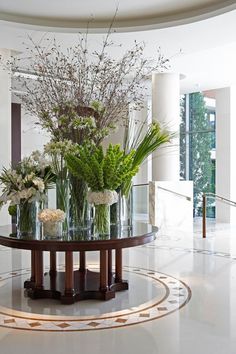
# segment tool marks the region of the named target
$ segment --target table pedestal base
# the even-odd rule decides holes
[[[25,282],[24,286],[25,286],[27,295],[32,299],[43,298],[48,298],[59,299],[62,303],[67,304],[71,304],[77,301],[89,299],[107,300],[111,299],[115,297],[115,291],[128,290],[128,282],[123,280],[115,283],[115,275],[113,272],[108,278],[108,285],[107,289],[100,289],[100,274],[89,270],[81,271],[78,270],[73,272],[74,274],[74,289],[70,292],[65,292],[65,272],[58,272],[54,274],[45,273],[43,281],[43,288],[36,288],[35,283],[30,280]]]

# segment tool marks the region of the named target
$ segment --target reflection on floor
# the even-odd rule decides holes
[[[0,278],[0,325],[5,327],[0,327],[0,354],[31,353],[38,354],[45,353],[114,354],[118,353],[137,354],[177,354],[194,353],[215,354],[236,354],[236,340],[236,227],[225,224],[216,224],[208,221],[206,240],[201,239],[201,225],[197,221],[194,226],[194,233],[184,233],[179,230],[161,230],[156,241],[151,244],[124,251],[124,274],[130,283],[130,292],[122,292],[109,302],[88,301],[66,306],[55,301],[43,300],[30,300],[24,297],[21,287],[24,280],[28,276],[30,256],[27,251],[12,250],[0,246],[1,273]],[[96,267],[98,255],[94,252],[89,255],[90,268]],[[60,253],[59,262],[63,268],[64,258]]]

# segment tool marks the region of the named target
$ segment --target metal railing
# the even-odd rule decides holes
[[[179,197],[181,197],[189,201],[191,201],[191,197],[185,195],[171,190],[158,186],[158,188],[165,191],[173,194]],[[149,184],[147,183],[143,183],[145,184],[136,184],[132,186],[134,187],[145,186],[149,186]]]
[[[214,198],[228,205],[236,207],[236,202],[233,201],[226,198],[213,193],[203,193],[202,198],[202,237],[205,238],[206,238],[206,220],[207,202],[207,198]]]

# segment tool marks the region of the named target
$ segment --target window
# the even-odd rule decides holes
[[[180,175],[183,180],[193,180],[194,190],[194,216],[198,216],[202,215],[202,193],[210,192],[215,193],[215,100],[211,99],[205,98],[203,94],[198,92],[185,95],[181,97],[181,113],[180,136]],[[207,217],[215,217],[215,208],[213,200],[212,204],[208,203]]]

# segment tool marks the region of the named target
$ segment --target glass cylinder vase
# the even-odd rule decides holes
[[[59,177],[56,182],[56,205],[57,209],[63,210],[65,213],[65,220],[62,225],[63,229],[63,232],[66,233],[69,231],[69,200],[70,196],[69,191],[70,193],[69,185],[69,181],[68,179],[64,179]]]
[[[110,206],[110,224],[113,225],[119,225],[120,223],[120,203],[118,202],[114,203]]]
[[[102,236],[109,235],[110,233],[110,205],[106,204],[100,204],[98,205],[94,205],[94,209],[93,228],[93,232],[94,236]]]
[[[48,222],[43,222],[43,233],[45,237],[54,238],[59,238],[62,236],[63,230],[63,222],[61,221],[46,221]]]
[[[21,201],[17,206],[17,233],[19,236],[30,235],[34,235],[35,237],[39,234],[40,228],[40,224],[38,220],[38,214],[40,210],[40,203],[35,201],[33,202],[25,201]]]
[[[133,195],[132,188],[127,196],[123,195],[120,192],[119,195],[119,200],[118,200],[120,211],[120,221],[122,226],[128,227],[132,227],[133,217]]]
[[[87,196],[88,188],[86,183],[82,180],[70,174],[70,194],[69,217],[69,227],[71,231],[83,230],[88,229],[91,225],[91,213],[90,206],[87,200]]]

